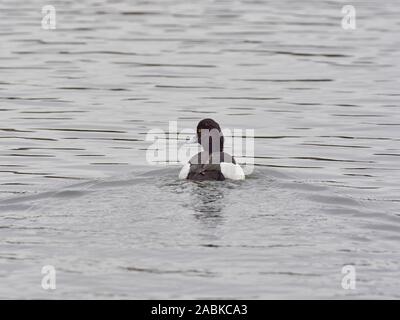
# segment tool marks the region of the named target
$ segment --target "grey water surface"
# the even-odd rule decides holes
[[[0,298],[60,298],[64,299],[107,298],[244,298],[249,299],[272,298],[400,298],[400,90],[400,7],[398,1],[352,1],[357,13],[357,29],[345,31],[341,26],[343,1],[177,0],[124,1],[120,0],[43,1],[0,0]],[[145,136],[152,129],[168,130],[169,121],[177,121],[179,129],[194,128],[199,120],[211,116],[224,128],[255,129],[255,171],[244,181],[197,183],[177,180],[179,166],[175,164],[152,166],[146,160],[146,151],[151,144]],[[43,31],[41,8],[50,3],[57,9],[57,29]],[[42,289],[42,268],[47,264],[56,268],[56,290]],[[344,290],[342,266],[353,265],[356,271],[356,290]]]

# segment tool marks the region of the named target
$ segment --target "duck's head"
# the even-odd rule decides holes
[[[222,152],[224,147],[224,138],[220,127],[218,123],[212,119],[207,118],[200,121],[197,126],[197,137],[198,143],[202,145],[205,151],[208,150],[210,154],[217,152]]]

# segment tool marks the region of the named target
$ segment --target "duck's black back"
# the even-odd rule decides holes
[[[231,163],[235,164],[235,161],[233,157],[226,153],[222,152],[218,154],[213,153],[211,157],[207,153],[201,152],[196,155],[189,161],[190,165],[189,173],[187,179],[192,180],[201,181],[210,180],[221,181],[225,180],[225,178],[221,171],[220,163],[223,162]]]
[[[210,180],[222,181],[226,179],[223,175],[219,164],[191,164],[189,173],[187,179],[199,181]]]

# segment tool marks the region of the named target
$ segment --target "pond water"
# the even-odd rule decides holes
[[[196,1],[192,0],[144,1],[51,1],[57,11],[57,29],[44,31],[41,26],[43,0],[18,1],[3,0],[0,7],[0,298],[170,298],[400,298],[400,185],[400,125],[399,84],[400,68],[399,7],[396,1],[353,1],[357,14],[357,29],[345,31],[341,26],[343,1]],[[255,170],[242,182],[231,181],[196,183],[178,180],[179,164],[153,166],[146,161],[147,133],[154,129],[168,130],[170,121],[177,121],[178,129],[195,128],[198,121],[207,117],[215,118],[223,128],[254,129]],[[44,265],[53,265],[57,272],[57,290],[43,291],[41,270]],[[356,271],[356,290],[342,289],[342,266],[353,265]]]

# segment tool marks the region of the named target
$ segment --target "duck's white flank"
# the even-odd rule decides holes
[[[220,162],[221,171],[223,175],[226,179],[237,180],[243,180],[245,179],[245,175],[242,168],[238,164],[228,163],[222,162],[221,164]]]
[[[179,179],[186,179],[188,176],[190,169],[190,164],[189,162],[185,164],[182,168],[179,174]]]

